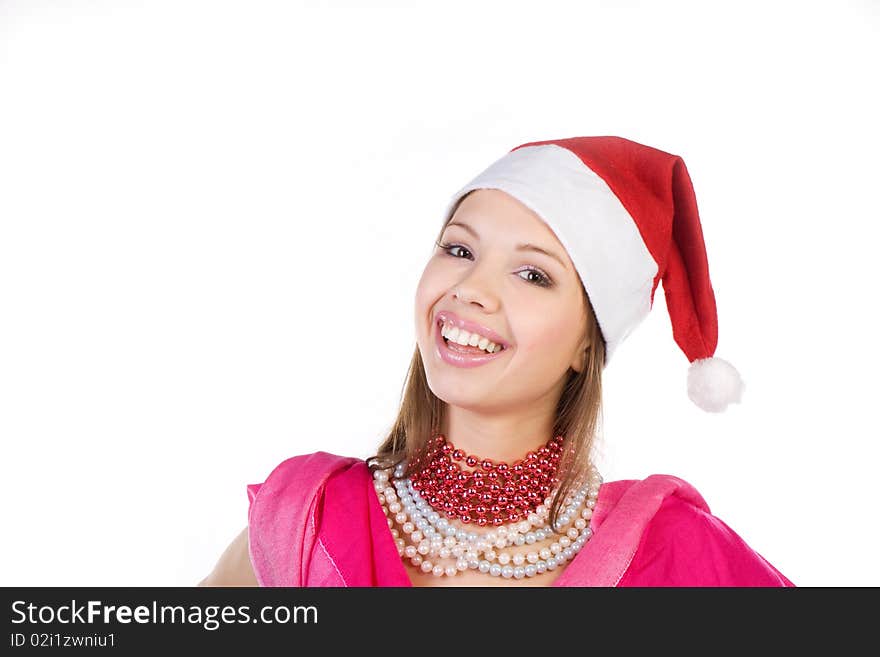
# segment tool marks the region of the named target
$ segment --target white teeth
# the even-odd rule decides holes
[[[478,334],[462,330],[458,327],[449,328],[444,324],[441,330],[441,335],[451,341],[464,346],[476,346],[489,353],[494,353],[502,350],[501,346]]]
[[[463,346],[468,346],[469,342],[470,334],[466,331],[460,329],[458,335],[454,338],[454,341]]]

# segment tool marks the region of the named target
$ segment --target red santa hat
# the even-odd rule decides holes
[[[674,339],[690,362],[687,379],[688,398],[705,411],[721,412],[731,403],[739,403],[745,386],[737,370],[728,362],[714,356],[718,334],[716,305],[695,195],[683,158],[616,136],[590,136],[531,142],[516,146],[455,193],[447,206],[444,220],[448,220],[457,202],[468,192],[480,188],[500,189],[517,199],[546,222],[566,250],[588,294],[606,345],[606,366],[620,344],[641,322],[651,309],[657,284],[662,281]]]

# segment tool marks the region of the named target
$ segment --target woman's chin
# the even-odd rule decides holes
[[[429,388],[438,399],[450,405],[474,411],[489,411],[497,408],[499,401],[499,392],[497,387],[490,386],[488,393],[485,385],[475,385],[471,386],[462,383],[460,378],[447,375],[432,375],[426,373]]]

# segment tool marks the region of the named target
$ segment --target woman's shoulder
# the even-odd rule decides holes
[[[596,510],[601,517],[615,509],[620,513],[637,514],[644,516],[657,514],[662,507],[665,515],[670,507],[688,509],[693,513],[710,512],[708,504],[696,487],[683,478],[669,474],[652,474],[641,479],[621,479],[603,482]]]
[[[730,528],[714,515],[707,501],[697,487],[684,478],[672,474],[658,473],[639,479],[625,479],[607,482],[603,486],[605,513],[613,512],[618,516],[638,517],[643,525],[645,532],[687,542],[697,534],[720,536],[733,532]]]
[[[671,585],[690,586],[792,586],[794,585],[727,524],[713,513],[704,497],[692,483],[680,477],[667,474],[653,474],[643,479],[609,482],[612,489],[618,494],[614,510],[620,513],[633,513],[640,508],[644,519],[639,546],[620,585],[641,586]]]
[[[354,468],[366,469],[365,459],[322,451],[316,451],[291,456],[278,463],[269,473],[263,482],[247,485],[247,493],[252,504],[260,491],[277,493],[283,490],[292,489],[301,493],[305,493],[315,490],[334,474]]]
[[[249,555],[257,581],[263,586],[302,586],[305,579],[311,548],[317,537],[317,516],[325,488],[330,480],[336,480],[338,475],[349,472],[358,475],[353,479],[343,476],[342,481],[364,481],[369,469],[363,459],[320,451],[294,455],[285,459],[273,468],[263,482],[246,485],[249,501],[247,534]],[[354,485],[347,485],[343,493],[356,490]]]

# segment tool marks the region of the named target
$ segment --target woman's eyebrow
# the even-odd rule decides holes
[[[515,250],[520,251],[532,251],[541,253],[556,260],[566,271],[568,268],[565,262],[553,252],[539,246],[530,243],[518,244]],[[475,238],[479,240],[479,236],[475,229],[474,229],[468,224],[459,221],[457,222],[449,222],[446,227],[455,225],[460,227],[472,234]]]

